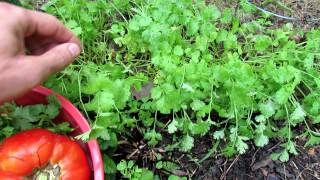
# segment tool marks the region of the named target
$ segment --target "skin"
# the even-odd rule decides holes
[[[0,102],[11,100],[20,96],[40,84],[48,78],[48,76],[61,70],[74,61],[75,57],[79,55],[81,51],[81,47],[79,39],[58,20],[53,16],[44,13],[28,10],[9,4],[0,2],[0,27],[1,31],[0,36]]]

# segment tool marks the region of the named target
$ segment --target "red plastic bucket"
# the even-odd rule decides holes
[[[53,93],[56,95],[62,106],[60,114],[57,120],[62,121],[68,121],[74,129],[76,130],[69,135],[73,136],[89,131],[90,127],[87,121],[84,117],[74,105],[62,96],[55,93],[51,90],[44,87],[37,87],[31,91],[20,98],[16,99],[15,102],[19,105],[47,104],[46,97]],[[82,144],[88,156],[88,160],[90,161],[91,168],[93,172],[93,180],[104,180],[103,163],[99,146],[96,140],[92,140],[85,144]]]

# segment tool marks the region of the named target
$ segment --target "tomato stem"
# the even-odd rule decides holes
[[[57,165],[47,165],[47,166],[37,171],[32,175],[26,178],[25,180],[59,180],[60,178],[60,167]]]

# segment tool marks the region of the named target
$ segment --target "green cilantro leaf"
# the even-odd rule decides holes
[[[263,51],[267,49],[272,43],[272,41],[270,37],[265,35],[259,35],[255,36],[255,49],[258,51]]]
[[[297,124],[301,122],[305,119],[306,115],[306,114],[300,105],[293,111],[294,112],[290,115],[290,119],[289,117],[291,123],[295,126]]]
[[[220,131],[215,131],[213,135],[214,139],[218,140],[219,139],[223,139],[225,136],[224,130],[218,130]]]
[[[226,8],[223,10],[222,19],[221,17],[221,22],[225,24],[230,23],[232,20],[232,9],[228,8]]]
[[[214,21],[220,18],[221,14],[220,10],[215,6],[213,5],[209,5],[205,7],[201,13],[203,18],[206,20],[212,20]]]
[[[189,128],[192,134],[197,135],[202,135],[202,136],[206,134],[210,129],[212,122],[208,121],[210,120],[204,121],[201,120],[196,123],[191,123],[189,124]]]
[[[238,136],[237,140],[235,146],[236,144],[236,148],[237,150],[240,154],[244,154],[248,148],[248,146],[244,141],[244,140],[248,140],[249,138],[241,136]]]
[[[93,100],[92,100],[88,103],[85,104],[86,109],[90,111],[91,109],[91,111],[95,110],[105,112],[110,111],[113,107],[115,105],[114,96],[111,92],[107,91],[102,91],[104,92],[99,92],[95,95]]]
[[[283,86],[275,93],[275,102],[277,102],[279,104],[284,104],[288,101],[289,97],[293,94],[294,88],[293,90],[292,84],[287,84]]]
[[[291,154],[298,155],[298,153],[295,147],[294,141],[293,143],[291,140],[287,143],[286,148]]]
[[[161,134],[157,132],[153,129],[153,130],[146,132],[144,136],[145,139],[149,140],[148,144],[151,146],[156,146],[154,145],[158,144],[158,142],[162,140],[162,136]]]
[[[259,109],[262,114],[266,117],[270,117],[275,114],[277,106],[276,108],[276,105],[272,102],[274,101],[268,100],[267,102],[259,104]]]
[[[287,162],[289,159],[289,154],[287,150],[285,150],[281,152],[279,156],[279,160],[283,162]]]
[[[174,54],[178,56],[182,56],[184,53],[184,52],[181,46],[177,45],[179,46],[175,46],[174,51],[173,49]]]
[[[189,151],[193,148],[194,144],[194,138],[190,136],[188,134],[184,136],[180,142],[180,146],[181,150],[185,152]]]
[[[168,126],[168,132],[171,134],[175,133],[178,129],[177,127],[178,125],[178,120],[177,122],[174,118],[172,121]]]
[[[320,135],[315,135],[312,133],[311,133],[308,140],[305,144],[305,147],[316,145],[320,144]]]
[[[255,139],[254,140],[255,144],[259,147],[262,147],[268,144],[269,140],[269,138],[263,134],[257,134]]]
[[[195,111],[198,111],[202,109],[205,105],[206,104],[202,101],[197,99],[198,100],[194,100],[191,104],[191,108]]]

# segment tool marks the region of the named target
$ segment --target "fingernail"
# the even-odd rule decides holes
[[[80,53],[80,47],[76,44],[70,44],[68,48],[73,57],[75,57],[79,55]]]

